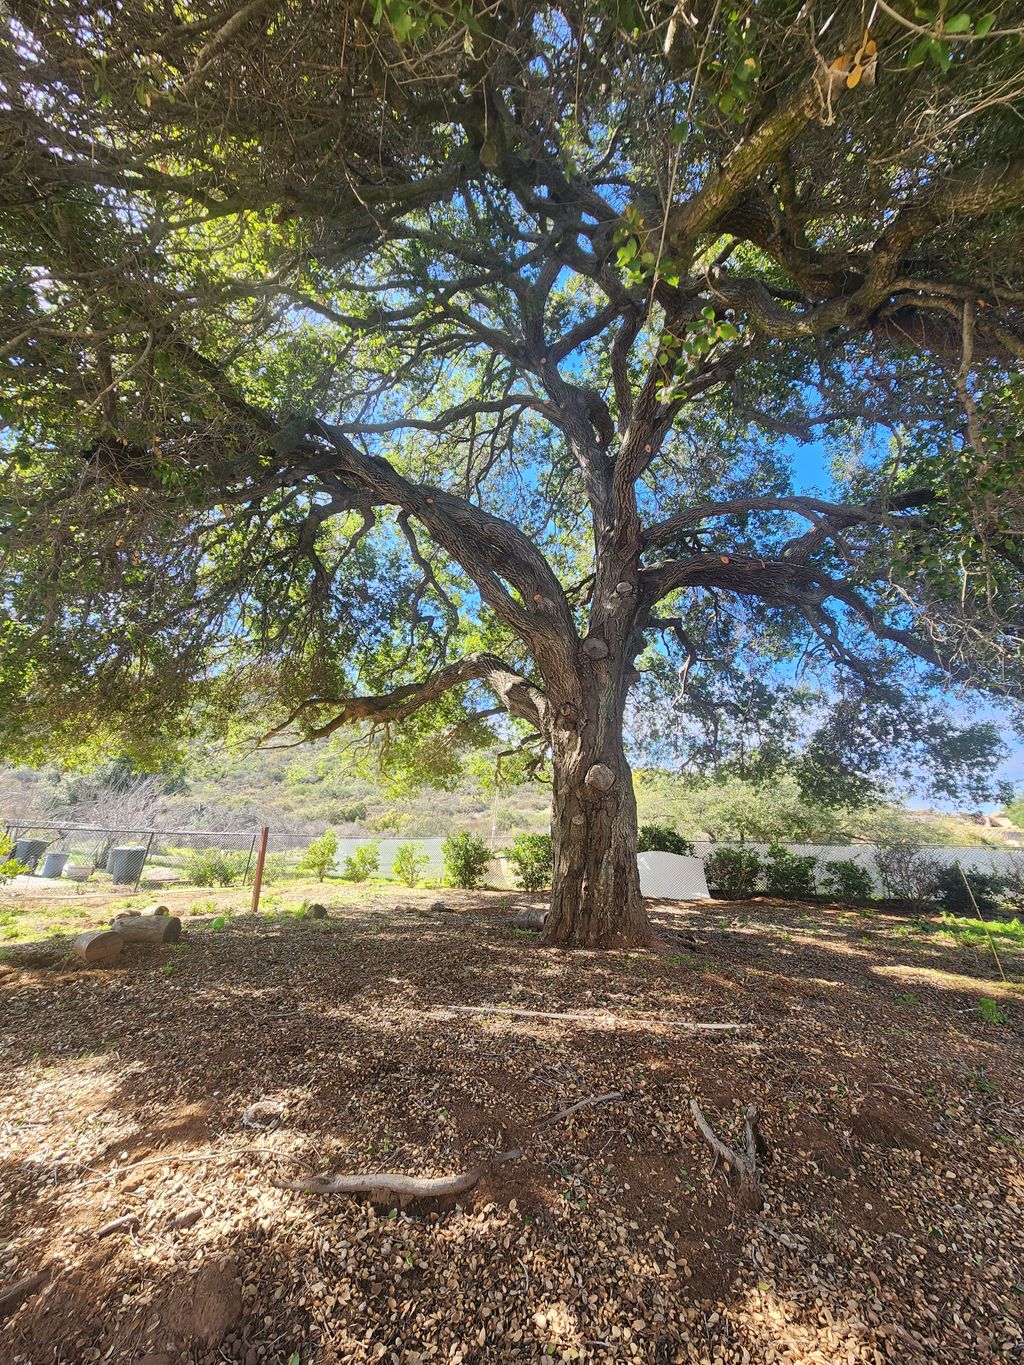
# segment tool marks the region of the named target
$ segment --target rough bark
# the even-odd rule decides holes
[[[120,954],[124,943],[121,933],[113,930],[105,931],[88,931],[78,935],[74,941],[73,950],[78,957],[90,964],[104,963],[112,960]]]
[[[177,943],[181,935],[181,920],[174,915],[118,915],[112,922],[112,928],[121,935],[125,943]]]
[[[624,689],[615,667],[606,670],[603,659],[580,685],[580,704],[564,704],[558,714],[558,726],[552,737],[553,787],[552,827],[553,845],[553,872],[551,905],[541,940],[552,945],[595,948],[646,946],[653,935],[640,891],[637,857],[637,820],[632,775],[624,752],[622,734]]]

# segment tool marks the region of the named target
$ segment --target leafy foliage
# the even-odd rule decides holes
[[[997,910],[1001,906],[1003,894],[1007,888],[1006,880],[997,874],[984,872],[974,869],[961,871],[959,865],[951,865],[942,869],[935,882],[934,896],[944,912],[956,916],[973,916],[979,911],[984,912]]]
[[[442,844],[442,855],[446,882],[450,885],[464,889],[472,889],[478,885],[491,860],[490,850],[485,840],[464,831],[459,831],[447,837]]]
[[[574,9],[416,0],[246,8],[220,30],[141,0],[96,14],[64,0],[0,14],[6,193],[0,232],[0,417],[7,423],[0,488],[0,693],[10,699],[0,744],[5,755],[86,763],[115,750],[152,769],[211,731],[248,739],[358,736],[397,792],[427,781],[454,790],[467,751],[502,745],[526,768],[582,777],[603,757],[584,753],[601,735],[621,749],[624,708],[653,724],[687,769],[758,784],[791,778],[808,801],[851,807],[876,796],[891,772],[980,800],[1001,747],[993,722],[965,720],[964,697],[980,691],[1013,716],[1024,688],[1024,514],[1016,462],[1023,411],[1024,177],[1016,109],[1024,91],[1017,36],[986,11],[798,8],[788,1],[653,13],[632,3]],[[825,490],[808,491],[798,451],[817,443]],[[324,52],[345,53],[343,90]]]
[[[321,883],[327,874],[334,869],[338,850],[338,835],[329,829],[309,843],[297,865],[301,871],[313,873]]]
[[[762,872],[762,863],[757,853],[752,850],[732,847],[715,848],[705,859],[705,873],[709,889],[714,896],[729,900],[745,900],[755,894],[759,878]]]
[[[11,856],[15,845],[4,835],[0,833],[0,885],[27,871],[25,867]]]
[[[245,855],[215,849],[199,850],[191,855],[186,862],[184,871],[187,883],[199,887],[228,886],[243,875],[245,863]]]
[[[520,834],[505,851],[505,856],[512,865],[519,886],[528,891],[536,891],[550,885],[553,863],[552,840],[550,834]]]
[[[348,880],[359,883],[367,881],[378,872],[380,864],[380,844],[372,840],[356,846],[351,855],[346,856],[343,867],[343,876]]]
[[[874,895],[874,882],[869,870],[851,859],[826,860],[820,889],[827,895],[839,901],[858,903],[870,901]]]
[[[815,874],[816,860],[813,855],[798,855],[777,844],[769,846],[764,867],[765,888],[768,895],[779,898],[806,899],[813,897],[816,893]]]
[[[644,824],[638,828],[638,852],[662,851],[684,856],[693,856],[695,852],[694,843],[679,834],[674,827],[666,825]]]
[[[415,887],[421,879],[422,871],[429,861],[429,856],[414,842],[404,842],[395,849],[392,868],[393,875],[407,887]]]

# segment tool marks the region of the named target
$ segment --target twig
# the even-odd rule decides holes
[[[983,925],[998,968],[1001,980],[1005,983],[1006,977],[988,923],[982,915],[969,882],[958,858],[956,864],[977,916]]]
[[[249,1155],[273,1156],[294,1161],[307,1161],[306,1157],[297,1154],[262,1148],[242,1148],[230,1151],[190,1153],[168,1153],[143,1159],[122,1167],[117,1167],[80,1182],[75,1188],[82,1188],[110,1179],[114,1179],[141,1167],[154,1164],[169,1164],[177,1162],[216,1161],[231,1160],[238,1156]]]
[[[545,1127],[563,1119],[580,1109],[586,1107],[622,1099],[624,1095],[620,1092],[609,1092],[602,1094],[594,1095],[583,1099],[549,1116],[540,1122],[539,1127]]]
[[[125,1214],[105,1224],[96,1230],[95,1237],[99,1239],[121,1231],[131,1231],[139,1225],[139,1217],[134,1214]]]
[[[446,1012],[467,1013],[556,1020],[563,1022],[570,1022],[616,1027],[659,1027],[676,1028],[697,1031],[738,1031],[751,1028],[750,1024],[705,1022],[688,1020],[626,1019],[611,1015],[581,1014],[539,1011],[510,1007],[483,1005],[447,1005],[438,1008]]]

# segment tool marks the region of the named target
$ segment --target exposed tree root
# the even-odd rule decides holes
[[[322,1194],[365,1194],[395,1197],[402,1206],[410,1200],[439,1198],[458,1195],[471,1189],[487,1171],[488,1165],[480,1165],[464,1172],[446,1176],[419,1178],[392,1172],[373,1174],[340,1175],[293,1181],[274,1178],[271,1183],[279,1188]],[[489,1165],[499,1165],[518,1158],[523,1154],[520,1150],[514,1149],[500,1154]]]
[[[759,1206],[761,1202],[761,1189],[758,1177],[758,1152],[764,1148],[757,1129],[757,1110],[753,1103],[747,1106],[744,1125],[744,1152],[739,1152],[719,1139],[703,1114],[696,1099],[691,1097],[690,1108],[699,1130],[714,1152],[716,1157],[731,1167],[739,1174],[741,1192]]]
[[[441,1198],[459,1195],[473,1188],[486,1173],[495,1166],[521,1158],[524,1154],[523,1150],[513,1149],[500,1154],[489,1162],[452,1175],[433,1177],[414,1177],[392,1172],[370,1173],[316,1177],[304,1180],[286,1180],[274,1178],[271,1183],[278,1188],[318,1194],[368,1194],[372,1196],[393,1196],[401,1206],[412,1200]],[[585,1107],[623,1099],[621,1092],[610,1092],[587,1097],[541,1120],[537,1128],[546,1128]]]

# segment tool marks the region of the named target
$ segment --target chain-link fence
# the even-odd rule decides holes
[[[922,854],[943,868],[960,865],[966,873],[977,872],[1006,879],[1024,878],[1024,849],[1005,848],[929,845],[920,847]],[[885,889],[875,861],[880,848],[867,844],[789,844],[780,845],[791,854],[814,857],[814,882],[820,886],[828,883],[827,866],[830,862],[854,862],[870,875],[876,894],[883,894]],[[739,842],[724,840],[720,842],[699,841],[694,844],[694,852],[702,859],[715,852],[727,848],[739,848],[757,855],[763,866],[768,860],[771,844],[758,842]],[[758,890],[763,889],[763,874],[758,880]]]
[[[113,828],[54,820],[42,823],[28,818],[0,817],[0,830],[13,845],[13,857],[29,870],[2,885],[0,896],[45,899],[108,890],[122,894],[141,889],[250,885],[256,868],[259,831],[251,828],[226,831]],[[929,846],[921,851],[944,868],[959,863],[966,872],[986,873],[1024,885],[1024,848]],[[376,845],[379,875],[392,877],[395,852],[404,843],[412,843],[425,860],[419,876],[438,881],[443,875],[441,839],[363,837],[339,839],[334,875],[345,875],[346,859],[367,842]],[[828,863],[853,861],[870,875],[876,895],[885,891],[876,863],[877,847],[866,844],[784,844],[787,852],[814,858],[814,882],[820,887],[828,885]],[[264,880],[267,885],[301,875],[300,857],[312,837],[308,832],[270,830]],[[724,847],[742,848],[757,855],[764,868],[771,846],[765,842],[699,841],[693,849],[702,860]],[[515,879],[500,849],[496,849],[484,881],[499,888],[513,886]],[[762,870],[755,890],[765,890]]]
[[[253,877],[258,830],[211,831],[115,828],[59,822],[45,823],[6,818],[0,828],[13,845],[12,856],[29,871],[12,879],[3,888],[3,895],[29,894],[39,899],[79,894],[84,890],[121,892],[178,885],[208,886],[245,884]]]

